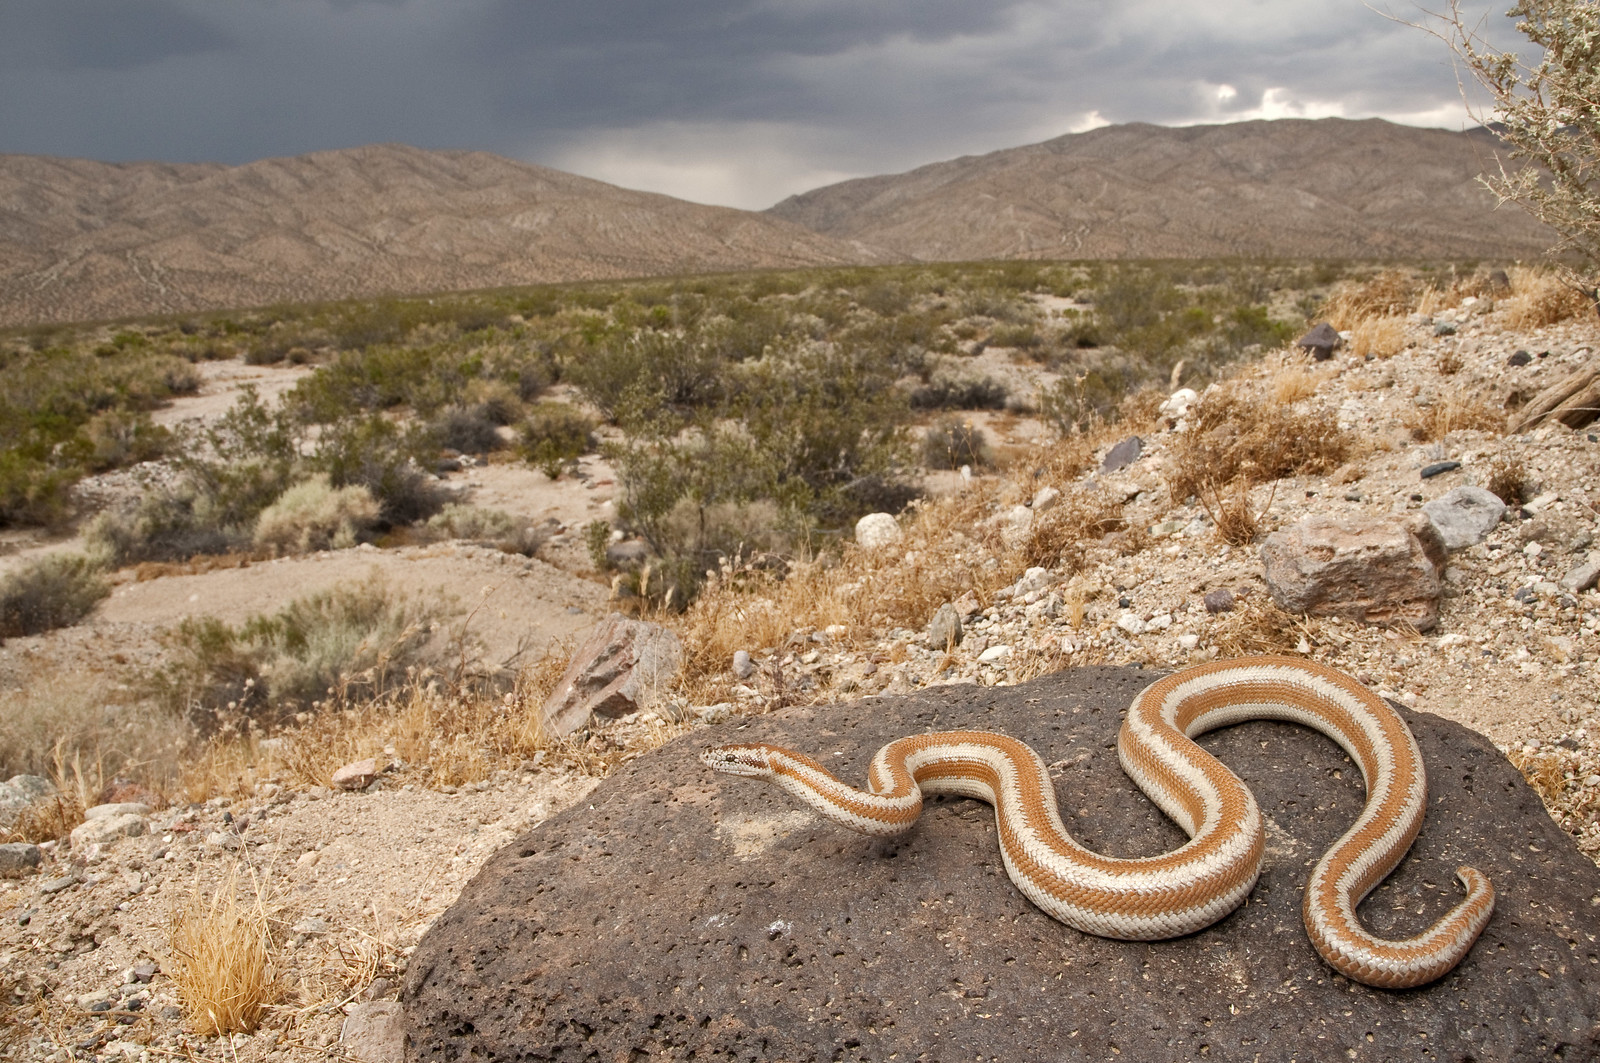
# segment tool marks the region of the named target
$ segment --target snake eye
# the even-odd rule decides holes
[[[770,769],[765,748],[753,745],[732,745],[709,748],[700,755],[701,761],[717,773],[746,777],[765,775]]]

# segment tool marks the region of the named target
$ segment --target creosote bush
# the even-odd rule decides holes
[[[929,469],[957,469],[963,466],[979,469],[991,465],[992,455],[985,434],[969,420],[956,417],[945,417],[937,420],[925,430],[921,447],[923,462]]]
[[[451,503],[429,520],[426,527],[427,536],[470,541],[491,546],[502,551],[534,557],[550,536],[545,528],[530,525],[525,518],[517,518],[498,510],[481,508],[459,503]]]
[[[29,561],[0,579],[0,638],[33,635],[77,623],[91,612],[97,603],[109,594],[110,587],[104,576],[104,565],[99,559],[80,554],[51,553]]]
[[[594,432],[595,426],[593,419],[568,403],[540,402],[531,407],[518,429],[520,451],[525,460],[538,467],[551,479],[556,479],[564,469],[578,458],[597,449],[598,445]]]

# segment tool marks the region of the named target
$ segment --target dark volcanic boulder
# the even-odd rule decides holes
[[[1432,798],[1423,832],[1402,867],[1360,910],[1377,934],[1415,934],[1460,897],[1452,869],[1465,862],[1489,874],[1500,895],[1494,919],[1462,966],[1422,990],[1387,992],[1351,983],[1323,964],[1308,942],[1299,911],[1308,868],[1348,825],[1365,799],[1359,771],[1330,740],[1291,725],[1251,722],[1202,741],[1254,789],[1269,820],[1265,873],[1247,904],[1214,927],[1175,942],[1129,943],[1093,938],[1055,922],[1031,905],[1005,877],[991,808],[973,800],[934,800],[911,835],[887,845],[827,825],[766,784],[711,775],[695,754],[714,741],[775,741],[808,751],[858,785],[876,748],[904,734],[965,726],[1004,731],[1030,742],[1054,768],[1065,820],[1085,845],[1121,855],[1152,855],[1180,844],[1183,835],[1122,775],[1113,746],[1124,707],[1155,676],[1135,669],[1092,668],[1057,674],[1012,688],[952,687],[842,707],[806,708],[696,733],[628,766],[584,801],[496,854],[425,937],[412,959],[403,996],[412,1057],[429,1060],[845,1059],[1154,1060],[1503,1060],[1600,1058],[1600,873],[1564,836],[1511,765],[1482,736],[1427,714],[1407,714],[1428,764]]]

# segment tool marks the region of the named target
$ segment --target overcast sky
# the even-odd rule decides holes
[[[1469,125],[1445,45],[1354,0],[406,0],[0,0],[0,151],[126,160],[247,162],[259,158],[393,141],[429,148],[479,149],[702,202],[761,209],[792,193],[853,176],[900,171],[928,162],[1024,144],[1109,123],[1193,124],[1261,117],[1371,117],[1456,129]],[[1501,44],[1515,44],[1499,4],[1464,3],[1473,18],[1495,12],[1489,29]],[[1420,19],[1410,0],[1372,6]]]

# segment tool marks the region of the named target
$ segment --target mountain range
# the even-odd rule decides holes
[[[618,186],[490,154],[378,145],[244,164],[114,163],[0,154],[0,326],[266,305],[272,303],[645,275],[916,260],[1229,256],[1304,258],[1533,258],[1552,242],[1552,235],[1515,207],[1499,208],[1475,177],[1496,164],[1494,134],[1411,128],[1377,120],[1321,119],[1174,128],[1122,125],[815,189],[759,213],[707,206]]]

